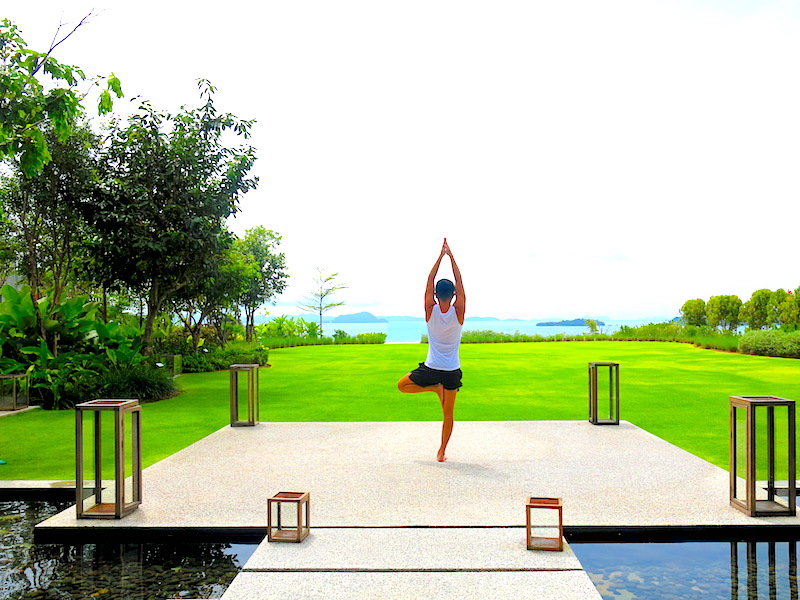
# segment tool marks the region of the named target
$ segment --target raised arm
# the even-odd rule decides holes
[[[425,298],[424,302],[425,310],[425,315],[426,321],[429,320],[432,313],[433,307],[436,303],[435,294],[435,278],[438,272],[442,260],[446,253],[446,239],[442,247],[440,254],[433,267],[428,277],[425,293]]]
[[[458,320],[463,325],[465,317],[465,311],[466,301],[462,277],[460,270],[450,249],[445,239],[444,247],[444,251],[450,258],[455,281],[455,299],[453,305],[455,309]]]

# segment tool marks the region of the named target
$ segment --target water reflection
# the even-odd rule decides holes
[[[702,599],[729,600],[798,600],[797,565],[797,541],[787,542],[701,542],[667,543],[575,543],[571,546],[603,598],[619,600],[623,599],[672,600],[678,598],[688,600]]]
[[[219,598],[257,546],[213,543],[45,545],[32,543],[32,526],[67,506],[48,502],[0,502],[0,597],[15,600],[41,600],[73,598],[116,600],[157,600],[169,598]]]
[[[772,600],[783,598],[798,600],[797,567],[797,542],[730,542],[731,586],[730,596],[731,600],[768,598]]]

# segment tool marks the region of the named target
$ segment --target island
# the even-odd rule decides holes
[[[585,327],[587,319],[583,318],[578,318],[580,319],[564,320],[557,322],[549,321],[551,322],[543,322],[537,323],[537,326],[578,326]],[[597,326],[603,326],[606,324],[602,321],[598,320],[594,320]]]

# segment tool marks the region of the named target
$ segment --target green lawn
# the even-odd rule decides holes
[[[726,469],[728,462],[728,396],[765,394],[800,399],[800,361],[723,353],[675,343],[641,342],[565,342],[561,343],[468,344],[461,347],[464,385],[456,407],[456,420],[584,420],[587,414],[587,363],[593,361],[620,362],[621,417]],[[425,357],[425,345],[320,346],[271,350],[271,369],[261,370],[262,421],[374,421],[433,420],[441,418],[438,403],[432,394],[402,395],[395,388],[396,381]],[[143,406],[143,451],[145,466],[153,463],[228,424],[228,373],[184,375],[179,380],[185,392],[177,398]],[[0,419],[0,457],[9,463],[0,467],[0,479],[74,479],[74,412],[34,412]]]

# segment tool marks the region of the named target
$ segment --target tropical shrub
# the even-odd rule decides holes
[[[206,355],[210,361],[216,365],[218,369],[228,368],[232,364],[256,364],[263,365],[267,364],[268,359],[269,349],[258,342],[230,342],[226,346],[214,349]]]
[[[209,372],[217,370],[216,364],[207,357],[207,353],[201,352],[188,354],[183,356],[183,372],[188,373]]]
[[[228,369],[231,364],[255,364],[264,365],[268,362],[269,348],[258,342],[231,342],[225,346],[217,348],[207,352],[203,351],[183,356],[183,370],[188,373],[199,372],[206,372],[224,369]]]
[[[738,348],[740,352],[748,354],[781,357],[800,358],[800,332],[787,332],[779,330],[751,330],[742,335]]]
[[[271,348],[284,348],[301,346],[324,345],[329,345],[335,343],[333,337],[263,337],[259,338],[263,346]]]
[[[103,323],[99,316],[99,304],[89,301],[87,296],[78,296],[53,303],[51,294],[34,302],[28,287],[16,288],[7,284],[0,291],[4,300],[0,304],[0,373],[28,373],[31,387],[30,391],[31,401],[49,409],[69,408],[77,401],[84,401],[94,388],[92,381],[112,367],[119,368],[138,364],[145,359],[140,352],[142,345],[138,328],[117,322]]]
[[[360,333],[352,336],[340,330],[336,330],[334,334],[334,344],[381,344],[385,343],[387,334],[381,332],[367,333]],[[337,337],[337,333],[344,334]]]
[[[178,386],[168,370],[156,368],[144,362],[136,365],[110,368],[96,379],[96,388],[90,391],[91,397],[122,398],[136,398],[143,402],[157,401],[173,397],[178,391]]]

